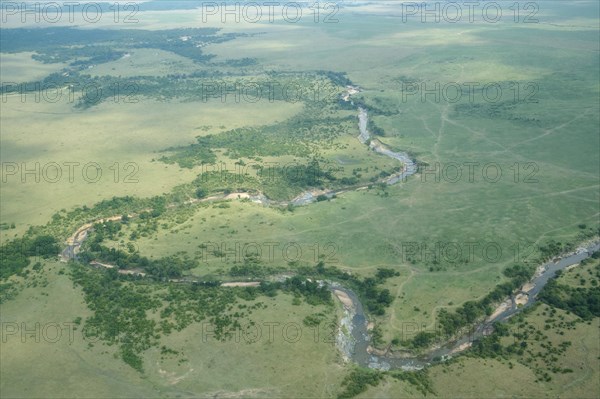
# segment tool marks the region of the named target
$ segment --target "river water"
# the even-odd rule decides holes
[[[472,342],[491,332],[493,323],[505,321],[535,303],[537,299],[537,295],[549,280],[555,276],[556,272],[578,263],[587,258],[600,249],[600,242],[596,242],[585,247],[578,248],[576,252],[568,254],[556,261],[548,262],[542,266],[542,271],[535,276],[530,282],[533,287],[527,292],[528,296],[527,302],[521,306],[517,306],[514,297],[510,299],[512,306],[488,319],[476,325],[467,333],[458,339],[450,342],[420,356],[395,357],[391,355],[378,355],[368,352],[371,340],[367,326],[367,321],[363,307],[358,297],[353,291],[335,283],[331,283],[331,288],[345,293],[352,301],[352,307],[345,307],[344,313],[341,323],[345,328],[338,330],[337,345],[345,356],[361,366],[384,370],[393,369],[414,370],[421,369],[431,364],[437,358],[442,359],[447,358],[468,348]]]
[[[437,358],[444,359],[467,348],[469,344],[490,332],[493,323],[504,321],[536,302],[536,296],[550,279],[555,276],[556,272],[578,263],[600,249],[600,242],[595,242],[557,260],[544,264],[541,271],[531,281],[532,288],[528,291],[527,301],[521,306],[517,306],[514,296],[510,300],[511,306],[472,328],[470,332],[459,338],[420,356],[410,356],[396,357],[389,355],[378,355],[370,352],[371,339],[363,306],[358,297],[353,291],[334,282],[327,282],[333,290],[337,290],[346,294],[353,304],[349,307],[345,306],[344,315],[340,323],[336,344],[345,357],[364,367],[386,370],[390,369],[419,370],[429,365]],[[397,160],[403,164],[403,171],[386,179],[385,183],[392,185],[416,173],[417,166],[407,153],[392,151],[378,140],[372,138],[368,130],[368,111],[358,106],[359,132],[358,138],[363,145],[368,143],[372,150],[380,154]],[[87,229],[75,234],[74,242],[68,244],[61,254],[64,260],[76,258],[78,249],[87,236]],[[306,205],[317,200],[312,192],[305,192],[291,202],[295,205]],[[249,197],[251,201],[266,205],[271,203],[263,194]],[[324,193],[328,198],[347,189]],[[353,104],[349,94],[344,98]],[[353,91],[358,92],[358,88],[348,88]]]
[[[378,140],[373,138],[368,130],[368,113],[366,109],[362,107],[358,107],[358,121],[359,133],[358,140],[362,143],[369,146],[376,153],[389,157],[398,161],[403,165],[402,171],[383,180],[385,184],[392,185],[404,180],[417,172],[417,166],[408,154],[404,152],[395,152],[391,150]],[[301,194],[292,200],[291,203],[296,206],[300,206],[307,205],[316,201],[316,197],[314,193],[310,191],[306,191]],[[350,97],[352,93],[356,93],[360,90],[355,87],[349,87],[348,92],[343,98],[354,105]],[[331,190],[323,193],[326,197],[330,198],[348,189],[342,189],[335,191]],[[353,189],[361,188],[358,186]],[[361,187],[367,187],[367,185]]]
[[[392,176],[385,180],[388,185],[392,185],[397,183],[416,173],[417,171],[417,166],[407,153],[403,152],[394,152],[389,149],[377,139],[372,139],[367,127],[368,125],[368,112],[363,108],[359,106],[359,129],[360,133],[358,137],[362,144],[366,144],[370,138],[371,140],[368,146],[374,151],[380,154],[397,160],[403,164],[403,169],[401,173]]]
[[[446,358],[469,347],[472,342],[491,332],[493,323],[504,321],[536,302],[538,294],[549,280],[555,276],[556,272],[578,263],[600,249],[600,243],[596,242],[586,248],[580,248],[575,253],[569,254],[555,262],[550,262],[543,265],[542,272],[536,275],[530,283],[532,287],[526,294],[526,302],[519,307],[514,297],[510,298],[510,305],[503,311],[475,326],[466,334],[458,339],[441,346],[419,357],[412,356],[399,358],[390,356],[383,356],[370,353],[370,338],[367,326],[367,319],[362,305],[358,297],[353,291],[335,283],[329,282],[331,288],[345,293],[352,302],[352,307],[344,310],[345,314],[340,323],[341,327],[337,337],[337,346],[347,358],[362,366],[379,369],[399,369],[410,370],[421,369],[432,363],[435,358]],[[403,164],[403,169],[401,173],[393,175],[384,181],[389,185],[396,184],[417,172],[417,165],[406,152],[395,152],[389,149],[377,139],[373,139],[368,130],[368,113],[366,109],[358,106],[359,141],[378,153],[397,160]],[[291,202],[295,205],[306,205],[316,201],[314,194],[310,192],[305,192]],[[353,103],[350,98],[350,91],[359,92],[358,88],[351,87],[345,100]],[[341,191],[327,191],[324,195],[331,197]]]

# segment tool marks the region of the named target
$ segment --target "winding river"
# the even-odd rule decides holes
[[[417,166],[407,153],[403,152],[393,152],[377,139],[372,139],[367,127],[368,123],[368,114],[366,110],[359,106],[359,128],[360,132],[359,139],[365,145],[370,138],[369,147],[377,153],[400,161],[404,165],[402,172],[386,179],[385,182],[389,185],[393,185],[414,174],[417,172]]]
[[[493,315],[473,327],[468,333],[457,339],[446,343],[420,356],[407,354],[401,355],[387,352],[383,353],[372,348],[369,327],[362,303],[353,291],[335,282],[326,282],[332,291],[344,304],[344,315],[341,320],[337,336],[336,345],[345,358],[365,367],[384,370],[391,369],[418,370],[431,364],[437,359],[445,359],[470,347],[473,341],[484,336],[491,331],[493,323],[504,321],[536,302],[537,295],[549,280],[559,271],[578,263],[600,249],[599,240],[553,261],[540,266],[534,278],[515,295],[503,303]],[[364,144],[368,144],[373,151],[397,160],[403,164],[402,171],[383,180],[387,184],[392,185],[416,173],[418,167],[406,152],[393,152],[377,139],[372,138],[368,130],[368,113],[364,108],[358,107],[359,140]],[[87,223],[79,228],[67,241],[67,245],[60,255],[63,260],[75,259],[83,242],[87,238],[89,230],[93,227],[93,223]],[[235,193],[227,195],[219,195],[199,200],[193,200],[189,203],[233,198],[237,195],[243,195],[253,201],[265,205],[284,205],[288,203],[270,201],[262,194],[252,196],[245,193]],[[315,193],[307,191],[290,202],[295,205],[306,205],[316,201]],[[329,197],[362,186],[354,186],[334,191],[328,191],[323,194]],[[349,87],[344,100],[353,103],[350,98],[351,94],[359,92],[359,88]],[[146,276],[142,271],[118,270],[123,274]],[[111,268],[115,266],[92,261],[91,266]],[[241,283],[227,283],[222,285],[229,286],[256,284],[260,282],[245,282]],[[101,219],[96,222],[120,219],[120,215],[109,218]],[[173,282],[191,282],[191,280],[173,280]]]
[[[395,184],[403,180],[416,173],[418,169],[416,164],[406,152],[395,152],[391,150],[379,140],[372,137],[368,129],[368,113],[366,109],[362,107],[358,107],[358,121],[359,133],[358,140],[363,144],[368,145],[370,149],[377,153],[394,159],[402,163],[403,167],[401,172],[380,180],[389,185]],[[293,205],[300,206],[309,204],[316,201],[316,196],[314,192],[310,191],[306,191],[295,198],[291,202]],[[352,189],[366,188],[369,185],[358,185],[321,193],[329,198]],[[343,95],[343,100],[355,105],[351,99],[351,95],[360,92],[359,87],[347,86],[347,94]]]
[[[470,347],[473,342],[491,332],[493,323],[505,321],[536,302],[538,294],[550,279],[554,277],[559,270],[563,270],[584,260],[600,249],[600,242],[597,241],[584,247],[580,247],[575,252],[567,254],[560,258],[542,265],[532,280],[524,286],[522,290],[508,300],[509,306],[502,307],[490,317],[476,325],[467,333],[461,337],[436,348],[431,351],[420,356],[395,356],[391,354],[376,355],[370,346],[370,339],[367,321],[362,304],[354,292],[336,283],[331,283],[332,290],[343,292],[351,301],[351,305],[344,304],[344,316],[340,324],[343,328],[338,330],[337,346],[345,356],[361,366],[384,370],[393,369],[415,370],[423,368],[431,364],[436,359],[445,359]],[[521,307],[517,303],[517,297],[521,298]]]
[[[580,248],[574,253],[567,254],[555,262],[550,262],[541,266],[533,279],[527,285],[527,292],[522,291],[505,302],[494,314],[475,326],[466,334],[459,338],[420,356],[395,356],[391,354],[380,354],[370,346],[369,329],[363,307],[356,294],[350,290],[335,283],[331,283],[332,290],[344,293],[351,301],[351,305],[344,304],[345,315],[342,319],[337,341],[338,347],[347,358],[362,366],[379,369],[401,369],[410,370],[421,369],[432,363],[436,359],[445,359],[470,347],[473,341],[484,336],[491,331],[493,323],[504,321],[535,303],[538,294],[549,280],[555,276],[556,272],[578,263],[600,249],[600,242],[596,242],[584,248]],[[385,183],[392,185],[416,173],[417,166],[407,153],[391,151],[377,139],[372,138],[368,130],[368,113],[366,109],[358,106],[359,129],[360,133],[358,139],[364,144],[368,144],[371,149],[379,154],[393,158],[403,163],[404,167],[401,173],[388,178]],[[359,92],[360,88],[348,86],[348,94],[343,98],[355,105],[350,98],[352,94]]]
[[[596,241],[572,252],[540,266],[535,276],[514,295],[502,304],[491,316],[472,327],[470,331],[459,338],[437,347],[430,351],[419,356],[409,354],[399,355],[392,353],[379,354],[377,350],[372,349],[367,318],[362,303],[354,292],[336,282],[327,281],[332,293],[340,299],[344,308],[344,316],[341,318],[337,334],[336,345],[346,359],[365,367],[385,370],[392,369],[415,370],[421,369],[431,364],[437,359],[443,360],[467,349],[476,340],[491,332],[493,323],[504,321],[535,303],[537,299],[537,295],[556,273],[578,263],[587,258],[600,249],[600,241]],[[76,259],[81,246],[93,224],[87,223],[79,228],[67,241],[67,245],[61,254],[62,260]],[[254,282],[226,283],[221,285],[230,287],[259,285],[259,281]],[[121,274],[145,276],[142,271],[128,270],[117,270]],[[90,266],[109,268],[115,268],[115,266],[91,261]],[[183,279],[170,281],[178,283],[189,283],[195,280]],[[112,218],[101,219],[97,222],[116,220],[120,215]]]

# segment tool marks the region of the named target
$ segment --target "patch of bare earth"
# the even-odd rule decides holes
[[[526,294],[521,294],[523,293],[519,294],[515,297],[515,301],[517,305],[524,305],[528,302],[529,296]]]
[[[229,283],[224,283],[220,285],[223,287],[256,287],[260,286],[260,282],[231,282]]]
[[[342,291],[337,290],[333,290],[333,291],[336,296],[342,303],[347,309],[352,309],[353,305],[352,301],[346,293]]]
[[[205,394],[203,397],[215,399],[216,398],[228,399],[243,398],[272,397],[273,393],[273,389],[254,388],[256,389],[245,389],[237,392],[225,391],[218,391]]]
[[[495,310],[488,318],[488,320],[492,320],[498,316],[500,314],[508,309],[511,305],[511,301],[509,300],[506,301],[501,303]]]

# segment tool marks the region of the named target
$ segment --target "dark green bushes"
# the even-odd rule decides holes
[[[21,238],[6,242],[0,248],[0,279],[5,279],[13,275],[21,273],[30,263],[29,257],[38,256],[45,258],[59,255],[61,249],[57,241],[53,236],[47,235],[40,235],[38,236]]]

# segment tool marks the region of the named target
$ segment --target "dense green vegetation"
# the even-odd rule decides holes
[[[241,157],[252,158],[266,156],[276,156],[291,155],[304,158],[314,158],[321,151],[339,146],[334,140],[354,126],[354,117],[336,115],[336,106],[328,105],[331,101],[323,100],[317,102],[313,101],[305,101],[303,112],[283,122],[274,125],[257,128],[244,128],[236,129],[215,135],[199,136],[197,142],[187,147],[168,149],[175,153],[160,159],[168,163],[176,162],[182,167],[191,167],[215,161],[214,150],[221,148],[226,149],[224,155],[236,160]]]
[[[369,386],[377,386],[383,378],[383,374],[375,370],[356,368],[348,375],[343,379],[342,385],[346,389],[338,395],[338,399],[346,399],[351,398],[367,390]]]
[[[3,321],[81,321],[86,334],[101,339],[95,344],[62,341],[54,345],[23,343],[19,336],[3,348],[1,397],[39,397],[334,396],[401,397],[427,395],[485,397],[489,392],[512,397],[597,397],[598,275],[594,264],[582,265],[550,282],[536,307],[474,344],[473,355],[429,367],[429,373],[377,372],[341,365],[334,344],[309,344],[253,346],[220,341],[198,346],[200,323],[209,323],[219,340],[229,341],[238,327],[284,317],[313,329],[336,319],[331,293],[320,281],[334,281],[355,291],[377,324],[371,335],[375,347],[397,336],[401,322],[442,326],[441,334],[422,332],[404,346],[421,352],[443,337],[460,333],[483,318],[529,274],[530,265],[501,271],[513,262],[510,245],[528,240],[533,243],[532,266],[576,248],[576,244],[598,235],[597,2],[545,2],[538,16],[541,23],[514,25],[508,11],[500,24],[447,24],[399,23],[393,4],[374,2],[354,8],[340,2],[339,24],[314,23],[310,14],[300,23],[225,24],[216,16],[202,25],[197,1],[139,3],[138,25],[112,24],[114,4],[102,3],[104,23],[76,28],[42,27],[2,30],[2,159],[8,162],[99,161],[103,167],[126,161],[139,164],[138,185],[71,182],[24,184],[14,174],[2,188],[0,295]],[[397,166],[356,141],[356,105],[369,111],[369,129],[391,149],[408,152],[431,168],[451,162],[501,163],[504,174],[496,185],[481,181],[479,169],[475,183],[424,180],[418,175],[393,187],[378,183]],[[252,256],[234,260],[201,242],[243,242],[274,239],[311,245],[336,240],[336,264],[317,249],[313,260],[262,262]],[[389,249],[403,242],[466,242],[475,239],[495,241],[506,251],[494,265],[479,257],[431,260],[404,259]],[[433,94],[405,97],[404,86],[468,81],[499,86],[505,93],[497,103],[463,94],[458,104]],[[95,222],[76,263],[50,262],[77,228]],[[277,206],[308,189],[323,191],[371,185],[368,190],[350,190],[334,199],[322,194],[311,207]],[[74,97],[73,101],[36,100],[38,85],[58,87]],[[513,163],[538,165],[535,185],[514,179]],[[263,97],[256,105],[229,89],[254,83]],[[250,169],[248,175],[204,171],[222,162]],[[338,96],[349,83],[362,87],[349,103]],[[220,287],[221,281],[263,281],[258,287]],[[269,91],[271,82],[292,87],[291,96]],[[237,191],[252,193],[252,199],[215,200]],[[260,192],[273,201],[268,208],[251,203]],[[120,221],[97,223],[100,218],[123,215]],[[521,84],[520,99],[513,99],[514,82]],[[272,162],[295,163],[290,167],[265,167]],[[19,26],[19,15],[14,15],[8,27]],[[216,85],[226,87],[227,101]]]
[[[101,245],[104,240],[118,238],[123,224],[132,222],[127,217],[125,220],[96,223],[86,242],[79,258],[82,262],[105,262],[121,269],[142,270],[147,274],[145,278],[122,275],[115,269],[96,270],[73,262],[73,281],[83,288],[88,305],[95,315],[86,322],[105,343],[119,344],[120,354],[124,361],[136,369],[143,371],[140,354],[148,348],[159,344],[161,334],[175,330],[180,331],[191,323],[208,320],[215,325],[215,336],[219,339],[228,339],[233,335],[232,331],[241,327],[241,318],[247,316],[242,312],[228,313],[239,298],[248,301],[255,300],[261,296],[273,297],[280,291],[294,295],[297,305],[302,299],[308,304],[334,306],[328,284],[319,283],[316,279],[331,279],[340,281],[357,291],[363,300],[368,311],[381,316],[393,300],[389,290],[377,287],[388,279],[400,274],[391,269],[379,268],[374,276],[361,279],[332,267],[326,267],[321,261],[314,268],[298,267],[296,276],[277,282],[262,281],[259,286],[229,289],[221,287],[218,281],[206,279],[202,282],[177,282],[184,272],[194,267],[195,263],[176,256],[158,259],[150,259],[140,255],[132,245],[126,251]],[[249,254],[242,264],[233,266],[228,273],[231,277],[259,278],[264,279],[277,272],[276,268],[262,266],[259,260]],[[323,320],[314,318],[304,321],[309,325],[318,324]],[[168,282],[166,290],[152,280]],[[160,321],[156,322],[149,315],[160,313]],[[129,309],[123,309],[126,303]]]
[[[107,62],[121,56],[123,49],[148,48],[163,49],[192,59],[199,62],[206,62],[212,57],[204,55],[198,44],[209,42],[221,42],[234,39],[238,35],[234,34],[218,35],[218,29],[209,28],[159,30],[127,29],[79,29],[68,27],[51,27],[44,29],[3,29],[3,34],[0,42],[3,52],[12,53],[27,51],[36,51],[38,60],[48,63],[71,62],[80,69],[86,68],[93,64],[92,60],[97,58],[96,63]],[[190,36],[189,40],[181,40],[181,36]],[[87,58],[86,62],[82,62],[80,58]],[[40,47],[42,41],[45,45]]]
[[[476,341],[469,354],[476,357],[504,359],[512,366],[511,360],[516,360],[530,368],[536,373],[538,380],[548,382],[555,374],[573,373],[573,369],[564,366],[561,360],[572,345],[571,341],[567,339],[569,330],[574,330],[580,323],[591,323],[592,319],[599,317],[600,294],[597,288],[600,277],[600,266],[597,262],[598,252],[590,259],[584,260],[579,268],[586,267],[588,274],[587,279],[576,269],[560,273],[547,283],[538,296],[539,302],[504,323],[494,323],[493,333]],[[563,277],[573,275],[580,276],[570,283]],[[589,287],[580,286],[586,284],[589,277]]]
[[[210,64],[210,60],[215,56],[203,52],[202,47],[209,43],[221,43],[244,35],[231,33],[219,34],[219,29],[208,28],[159,30],[123,29],[116,30],[106,29],[83,30],[66,27],[55,27],[43,29],[4,29],[0,43],[3,52],[12,53],[27,51],[36,51],[31,58],[44,63],[67,63],[68,67],[59,72],[53,73],[38,81],[32,81],[17,85],[5,81],[0,88],[0,94],[18,93],[22,95],[29,93],[38,95],[54,89],[68,87],[71,94],[76,98],[75,107],[82,109],[90,108],[108,100],[125,103],[138,102],[140,95],[161,100],[178,98],[184,100],[202,100],[221,95],[220,87],[225,84],[229,87],[240,83],[220,81],[217,85],[216,80],[232,73],[222,73],[223,66],[234,69],[255,65],[254,60],[247,58]],[[148,48],[167,51],[189,59],[196,63],[210,65],[215,69],[175,74],[162,77],[154,76],[137,76],[129,78],[122,78],[118,76],[94,76],[89,73],[95,66],[120,59],[135,50]],[[38,44],[42,41],[46,44],[41,50]],[[216,85],[218,90],[211,89]]]
[[[209,171],[203,172],[188,185],[183,185],[175,190],[181,194],[186,193],[190,195],[195,188],[194,197],[203,198],[210,194],[223,193],[228,194],[234,192],[263,193],[268,199],[279,200],[289,200],[306,190],[312,188],[321,188],[326,187],[330,188],[347,187],[348,183],[356,184],[359,180],[351,180],[337,177],[337,168],[329,162],[313,158],[300,162],[295,162],[285,165],[266,165],[260,164],[248,165],[239,161],[235,163],[235,169],[220,171]],[[202,148],[209,148],[201,146],[198,150]]]
[[[262,306],[259,301],[250,306],[240,304],[235,310],[234,305],[239,301],[254,301],[261,296],[273,297],[281,290],[303,299],[309,304],[314,305],[324,304],[332,306],[331,293],[327,287],[295,277],[280,283],[263,283],[258,287],[228,288],[220,287],[218,282],[169,283],[165,285],[153,282],[149,279],[120,275],[116,269],[94,269],[73,261],[71,269],[73,281],[83,289],[88,307],[95,313],[83,323],[86,334],[97,338],[110,345],[117,345],[122,359],[136,370],[143,371],[141,354],[150,347],[158,347],[162,334],[169,334],[173,331],[180,331],[192,324],[204,321],[209,322],[216,340],[230,340],[243,325],[252,325],[252,320],[248,318],[252,310]]]
[[[281,282],[263,281],[259,287],[247,287],[238,290],[224,302],[233,301],[238,297],[247,300],[254,300],[263,295],[274,296],[279,291],[293,294],[298,300],[303,298],[308,304],[315,305],[323,304],[331,305],[331,295],[327,286],[318,284],[315,280],[330,280],[339,281],[356,292],[369,312],[375,315],[383,315],[386,308],[394,301],[389,290],[378,287],[388,279],[400,275],[392,269],[379,268],[373,277],[359,278],[334,267],[328,267],[320,261],[315,267],[295,266],[294,271],[299,275]],[[161,280],[183,277],[183,272],[196,266],[196,263],[177,256],[154,260],[142,256],[131,246],[126,250],[110,249],[101,244],[106,238],[115,241],[122,236],[122,226],[132,224],[131,217],[125,217],[120,221],[109,221],[95,224],[94,229],[84,246],[85,250],[80,254],[83,261],[102,261],[117,265],[121,268],[144,270],[150,277]],[[510,281],[499,285],[490,293],[480,301],[466,302],[453,313],[442,310],[439,314],[442,334],[449,336],[474,323],[482,316],[490,314],[492,305],[503,299],[531,278],[533,271],[532,267],[521,265],[515,265],[508,268],[503,273]],[[285,272],[287,268],[265,267],[254,256],[247,256],[242,264],[234,265],[228,272],[231,277],[257,278],[263,280],[277,273]],[[171,304],[163,315],[179,314],[175,323],[163,320],[160,324],[165,332],[183,329],[193,320],[198,321],[208,317],[206,312],[193,317],[182,316],[181,309]],[[216,324],[219,338],[226,339],[229,329],[239,327],[239,322],[235,316],[217,316],[224,308],[216,308],[213,319]],[[498,345],[499,335],[486,338],[475,346],[475,352],[481,355],[503,350]],[[412,341],[405,344],[416,349],[429,347],[438,338],[434,333],[420,332]],[[135,350],[128,346],[121,349],[124,360],[138,369],[135,352],[140,352],[152,343],[147,342]],[[154,198],[153,202],[158,212],[144,210],[141,214],[147,215],[146,218],[160,218],[167,210],[165,202]],[[563,302],[582,307],[581,300],[583,291],[579,289],[574,297]],[[201,287],[205,290],[213,290],[218,284],[215,280],[214,284],[207,281],[201,284],[194,283],[195,291]],[[304,320],[306,325],[319,324],[320,318]],[[506,353],[519,352],[517,347],[511,346]],[[167,302],[175,296],[181,299],[181,293],[175,294],[171,287],[172,294]],[[552,298],[565,294],[564,290],[559,293],[552,291]],[[598,302],[592,299],[589,303],[591,307]],[[216,292],[210,291],[210,295],[217,295]],[[115,199],[116,203],[121,204],[120,200]],[[110,273],[115,274],[114,269]]]
[[[57,256],[61,250],[56,239],[49,235],[41,235],[37,236],[27,236],[22,238],[18,238],[5,243],[0,246],[0,280],[4,280],[13,275],[21,273],[31,262],[30,257],[36,257],[47,258]],[[5,286],[4,289],[6,289],[10,286]]]
[[[600,317],[600,263],[594,267],[595,275],[591,276],[591,287],[574,287],[570,285],[559,283],[559,279],[562,273],[557,273],[557,276],[546,284],[543,289],[538,295],[539,300],[553,307],[571,312],[585,320],[590,320],[595,317]],[[600,252],[596,251],[593,255],[592,259],[598,259]],[[580,278],[581,282],[585,283],[586,279]]]
[[[427,396],[428,393],[435,394],[431,381],[426,370],[421,370],[413,372],[408,372],[396,370],[384,372],[370,369],[355,368],[343,379],[342,386],[346,389],[338,395],[338,399],[348,399],[366,391],[370,386],[375,387],[388,376],[394,379],[408,383],[415,387],[422,395]]]
[[[542,307],[535,306],[524,313],[520,314],[506,323],[495,323],[493,333],[476,341],[468,353],[469,356],[502,359],[508,361],[511,367],[511,360],[516,360],[531,368],[538,377],[539,381],[550,381],[552,378],[551,374],[564,373],[573,373],[572,369],[562,367],[561,359],[572,344],[570,340],[562,340],[557,344],[550,338],[548,330],[555,330],[553,335],[564,336],[566,331],[574,329],[578,321],[566,321],[564,316],[556,316],[556,310],[551,308],[548,312],[542,310],[542,314],[547,316],[543,330],[538,324],[530,322],[527,317]]]
[[[89,337],[96,337],[110,345],[115,344],[119,345],[120,356],[125,362],[138,371],[143,371],[143,366],[140,353],[154,345],[158,344],[156,335],[157,329],[156,322],[147,317],[149,311],[156,311],[160,306],[160,302],[153,298],[145,288],[120,281],[116,270],[110,270],[100,273],[87,270],[85,266],[74,264],[72,270],[72,276],[74,283],[82,287],[87,305],[95,314],[87,319],[84,327]]]
[[[167,279],[178,278],[182,276],[184,271],[189,270],[197,266],[197,262],[178,256],[171,256],[159,259],[148,259],[147,257],[141,256],[134,246],[130,244],[127,250],[123,250],[115,248],[110,248],[102,244],[105,237],[114,239],[116,234],[120,229],[121,223],[109,221],[104,223],[96,223],[90,239],[85,242],[84,249],[79,255],[79,259],[85,263],[95,262],[106,263],[116,266],[120,269],[134,269],[141,270],[153,277],[159,279]]]
[[[429,377],[427,370],[423,370],[415,371],[416,372],[393,371],[389,372],[390,376],[398,380],[407,382],[412,385],[416,387],[417,390],[425,396],[428,394],[432,394],[436,395],[436,391],[433,389],[433,385],[431,380]]]
[[[535,271],[533,267],[522,265],[514,265],[504,270],[504,275],[510,280],[506,282],[498,285],[488,294],[482,299],[478,301],[468,301],[459,307],[455,312],[451,313],[445,309],[441,309],[438,315],[440,330],[444,335],[449,336],[453,335],[461,329],[474,323],[480,318],[492,314],[492,305],[511,295],[513,291],[520,287],[532,277]]]
[[[282,270],[275,267],[267,267],[262,265],[260,261],[254,255],[249,255],[244,257],[242,265],[234,265],[229,269],[228,274],[232,277],[240,278],[241,277],[255,279],[262,279],[274,274]],[[218,257],[224,255],[218,250],[214,250],[213,255]]]
[[[385,308],[389,307],[394,299],[388,289],[383,289],[379,287],[390,277],[399,276],[399,272],[392,269],[384,268],[378,268],[374,277],[366,277],[362,279],[358,277],[331,266],[327,267],[323,262],[319,262],[314,268],[308,268],[302,267],[297,270],[300,275],[315,278],[343,282],[344,286],[348,287],[355,291],[360,298],[367,311],[375,315],[381,315],[385,314]]]

